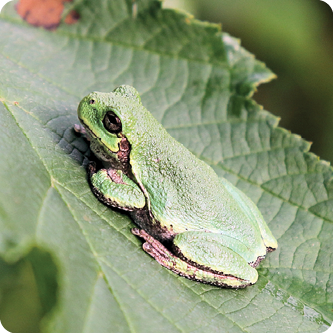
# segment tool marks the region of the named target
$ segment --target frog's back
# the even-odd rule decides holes
[[[175,140],[164,130],[153,134],[146,133],[146,142],[141,145],[141,149],[135,149],[138,153],[134,160],[139,161],[138,165],[132,166],[149,197],[151,211],[155,218],[163,225],[177,233],[193,230],[226,234],[232,237],[244,239],[244,234],[250,243],[260,242],[260,232],[257,224],[252,222],[235,200],[210,166],[197,158],[181,144]]]
[[[129,135],[134,134],[130,140],[132,147],[130,160],[132,165],[132,169],[138,181],[146,193],[149,203],[149,207],[155,219],[168,230],[172,230],[175,234],[188,231],[200,231],[216,233],[221,233],[240,240],[249,247],[253,244],[263,247],[263,237],[269,230],[256,206],[248,199],[241,199],[236,190],[229,182],[221,181],[212,168],[196,157],[180,143],[170,136],[162,126],[144,107],[137,115],[138,120]]]

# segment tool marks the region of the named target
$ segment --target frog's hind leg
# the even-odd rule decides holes
[[[258,225],[264,242],[267,248],[267,252],[273,252],[277,247],[277,241],[268,227],[256,205],[252,201],[251,199],[247,197],[244,193],[230,183],[230,182],[223,178],[220,178],[220,181],[223,185],[229,192],[232,195],[243,211],[249,218],[252,222],[254,226]]]
[[[229,276],[233,276],[248,282],[248,284],[254,284],[258,278],[258,274],[255,268],[250,265],[256,261],[258,257],[258,253],[250,249],[238,240],[219,233],[213,233],[197,231],[189,231],[176,235],[173,241],[173,251],[177,256],[198,267],[207,270],[217,273],[221,273]]]
[[[162,244],[144,231],[137,228],[132,229],[132,233],[144,239],[143,249],[162,265],[181,276],[197,281],[222,287],[235,288],[243,288],[256,282],[258,276],[256,270],[247,264],[245,260],[239,262],[241,266],[248,266],[248,270],[252,272],[246,275],[250,278],[249,279],[245,279],[218,272],[214,272],[200,267],[197,265],[184,260],[176,256],[171,252]],[[200,256],[199,252],[197,256]]]

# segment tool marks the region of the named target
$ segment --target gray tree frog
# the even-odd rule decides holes
[[[78,107],[78,116],[83,126],[78,131],[85,132],[90,142],[90,149],[102,163],[103,167],[97,171],[95,162],[90,164],[89,169],[91,188],[97,198],[105,204],[128,212],[139,228],[133,228],[131,232],[144,240],[143,249],[162,265],[181,276],[201,282],[223,287],[240,288],[256,283],[258,276],[256,267],[267,253],[277,248],[277,242],[265,222],[257,207],[245,194],[223,178],[219,178],[212,168],[196,157],[187,149],[168,134],[162,126],[142,104],[140,96],[136,89],[130,86],[122,85],[110,93],[93,92],[83,98]]]

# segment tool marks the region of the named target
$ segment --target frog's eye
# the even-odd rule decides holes
[[[106,113],[106,114],[103,121],[104,127],[111,133],[117,133],[121,132],[122,128],[122,125],[120,119],[116,116],[114,112],[110,111]]]
[[[95,104],[95,100],[93,99],[92,98],[89,102],[89,104]]]

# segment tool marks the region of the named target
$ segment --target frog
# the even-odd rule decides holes
[[[215,286],[238,289],[253,285],[258,279],[257,267],[267,254],[277,248],[277,242],[256,205],[248,196],[226,179],[217,175],[213,168],[197,157],[182,144],[172,137],[162,125],[145,107],[137,90],[130,85],[122,85],[110,92],[92,92],[82,99],[78,107],[78,117],[81,124],[77,130],[85,135],[90,144],[90,149],[97,159],[89,163],[88,176],[92,192],[103,203],[112,208],[126,212],[136,225],[130,232],[143,240],[142,248],[161,265],[182,277]]]

